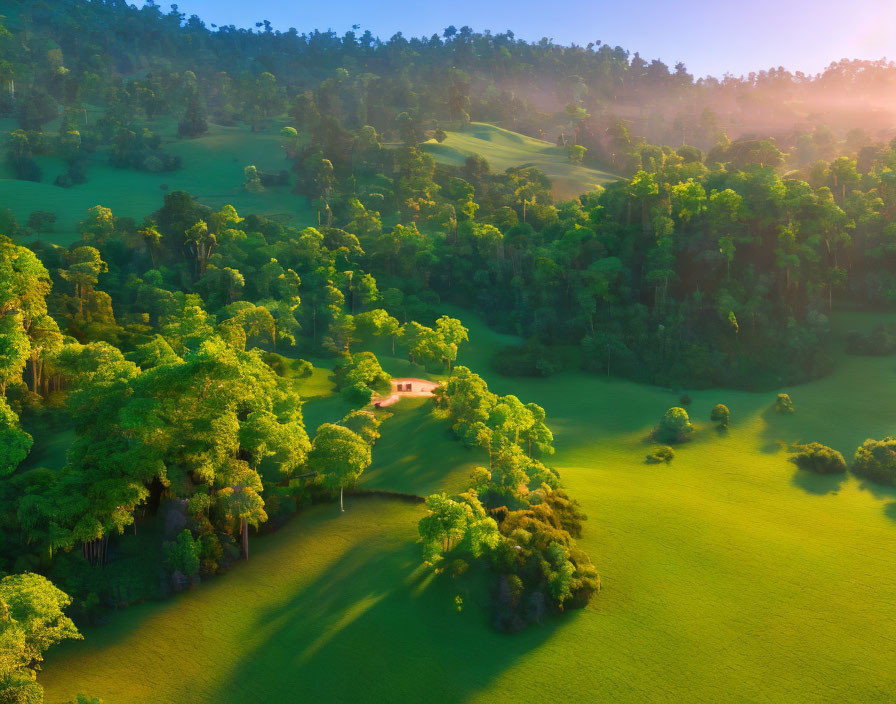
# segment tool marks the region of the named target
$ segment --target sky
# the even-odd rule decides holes
[[[253,27],[256,21],[269,20],[275,29],[286,30],[293,26],[300,32],[331,29],[341,34],[356,24],[385,40],[400,30],[406,36],[440,34],[445,27],[468,25],[477,31],[513,31],[517,37],[536,41],[546,36],[558,43],[583,45],[596,40],[639,53],[646,59],[658,58],[671,66],[681,60],[695,76],[733,74],[738,75],[779,66],[808,73],[818,73],[833,61],[843,58],[873,59],[896,58],[896,0],[852,0],[843,3],[832,0],[695,0],[555,0],[551,2],[527,0],[453,0],[449,2],[428,2],[417,0],[329,0],[325,2],[303,2],[299,0],[179,0],[180,12],[199,15],[207,24]],[[156,0],[165,12],[170,0]]]

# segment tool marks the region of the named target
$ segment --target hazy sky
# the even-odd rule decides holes
[[[597,40],[641,53],[645,59],[660,58],[671,66],[681,60],[697,75],[730,73],[740,74],[775,66],[814,73],[840,58],[878,59],[884,57],[896,59],[896,0],[716,0],[610,0],[561,0],[552,2],[527,0],[454,0],[435,2],[403,0],[336,0],[309,2],[295,0],[179,0],[180,11],[201,16],[206,22],[250,27],[262,19],[270,20],[276,29],[330,29],[342,33],[356,24],[385,40],[399,30],[407,36],[441,34],[443,27],[468,25],[479,31],[490,28],[494,33],[510,29],[519,37],[535,41],[545,36],[561,43],[585,44]],[[169,0],[156,0],[166,12]]]

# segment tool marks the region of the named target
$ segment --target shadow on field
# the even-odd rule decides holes
[[[474,466],[488,461],[483,451],[473,452],[454,437],[447,420],[434,417],[432,401],[426,398],[405,398],[392,408],[395,414],[383,423],[381,439],[377,442],[371,466],[361,476],[360,487],[393,490],[425,496],[443,490],[450,493],[464,491],[468,485],[467,480]]]
[[[836,494],[840,489],[847,477],[845,472],[838,474],[816,474],[812,472],[796,469],[791,479],[791,484],[811,494],[817,495]]]
[[[435,577],[420,565],[419,545],[408,542],[384,544],[380,541],[367,541],[354,545],[312,582],[258,615],[251,647],[247,647],[229,677],[223,678],[214,701],[220,703],[254,701],[298,701],[323,698],[329,701],[399,701],[464,702],[514,662],[550,637],[556,625],[533,628],[513,637],[492,632],[487,622],[486,591],[478,577],[460,584],[445,576]],[[455,596],[463,598],[464,610],[459,614],[454,607]]]
[[[884,514],[890,519],[896,522],[896,501],[892,501],[887,504],[884,509]]]
[[[765,454],[776,454],[786,447],[796,439],[792,436],[796,429],[792,421],[794,415],[778,413],[772,405],[761,412],[760,416],[765,425],[760,435],[761,444],[759,449]]]
[[[861,479],[860,484],[860,489],[867,491],[876,499],[888,499],[886,498],[896,499],[896,487],[879,484],[865,479]]]

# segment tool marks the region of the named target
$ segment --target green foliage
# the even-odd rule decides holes
[[[33,437],[21,428],[18,417],[3,398],[0,398],[0,477],[11,474],[27,456],[33,444]]]
[[[71,603],[71,599],[44,577],[33,573],[4,576],[0,581],[0,700],[7,702],[38,703],[43,701],[42,690],[34,681],[35,671],[39,669],[45,651],[53,645],[67,639],[81,639],[81,635],[69,617],[65,616],[64,611]]]
[[[178,535],[176,541],[167,543],[163,545],[166,565],[171,572],[179,572],[187,578],[191,578],[198,575],[200,567],[200,557],[203,550],[203,546],[200,540],[195,539],[189,529],[184,529]]]
[[[776,412],[786,414],[792,414],[794,411],[794,407],[791,399],[787,393],[779,393],[777,396],[774,408],[775,408]]]
[[[335,368],[337,385],[351,402],[361,405],[369,403],[373,394],[388,395],[391,388],[391,376],[384,372],[373,352],[359,352],[354,355]]]
[[[856,451],[853,461],[852,470],[856,475],[881,484],[896,485],[896,439],[888,436],[880,440],[867,439]]]
[[[720,428],[727,428],[730,420],[730,412],[727,406],[723,404],[717,404],[711,409],[710,420],[718,424]]]
[[[326,487],[332,490],[340,489],[340,506],[342,509],[342,495],[345,487],[353,485],[371,462],[371,448],[364,438],[346,427],[329,423],[325,423],[317,429],[308,457],[309,468],[318,473]]]
[[[671,407],[664,415],[659,424],[653,431],[653,438],[660,442],[671,443],[681,443],[687,441],[691,436],[695,430],[694,426],[690,423],[687,412],[683,408],[677,407]]]
[[[661,446],[649,452],[646,458],[646,462],[649,464],[657,464],[663,462],[669,465],[674,458],[674,448],[667,446]]]
[[[846,463],[841,453],[817,442],[794,446],[795,455],[790,459],[801,469],[821,474],[832,474],[845,472],[847,467]]]
[[[851,331],[847,337],[846,349],[849,354],[878,356],[889,355],[896,353],[896,324],[890,323],[883,323],[878,325],[867,335],[857,331]]]

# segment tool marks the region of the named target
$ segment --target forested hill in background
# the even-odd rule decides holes
[[[263,21],[253,30],[205,25],[197,16],[185,17],[174,4],[167,14],[151,1],[139,9],[122,1],[14,0],[4,3],[8,31],[0,40],[0,81],[3,85],[3,108],[9,110],[12,93],[33,97],[23,127],[36,130],[53,112],[54,103],[99,105],[143,111],[150,118],[172,112],[181,113],[186,102],[195,97],[207,105],[212,120],[226,125],[245,120],[257,126],[284,101],[301,114],[311,90],[317,109],[352,130],[370,124],[389,139],[398,139],[397,114],[408,113],[415,131],[433,130],[437,123],[490,122],[533,136],[575,141],[588,149],[585,160],[630,172],[637,168],[636,151],[627,143],[632,137],[656,144],[692,144],[708,150],[722,138],[775,137],[783,150],[795,147],[803,161],[832,157],[834,140],[857,128],[852,137],[856,151],[894,125],[896,66],[891,62],[840,61],[816,77],[777,68],[743,77],[693,78],[682,63],[673,67],[598,41],[585,47],[556,45],[545,39],[535,44],[516,39],[512,33],[475,33],[468,27],[450,27],[428,38],[405,38],[400,32],[385,41],[366,33],[278,31]]]
[[[133,276],[168,295],[203,293],[208,313],[237,301],[265,299],[248,284],[272,258],[287,261],[273,244],[320,241],[346,252],[338,269],[303,277],[305,319],[294,346],[311,354],[341,354],[352,339],[356,268],[372,275],[370,300],[400,321],[434,322],[445,302],[480,311],[493,327],[523,337],[527,344],[495,353],[495,365],[505,374],[548,375],[565,368],[583,368],[667,386],[774,387],[819,376],[829,370],[829,316],[836,305],[881,308],[896,304],[896,144],[886,103],[896,71],[893,63],[841,62],[815,78],[776,70],[744,78],[702,79],[608,46],[564,47],[451,27],[429,39],[312,32],[208,28],[196,17],[118,2],[26,1],[9,3],[0,34],[0,123],[5,127],[8,179],[0,182],[0,234],[22,239],[55,272],[78,260],[78,244],[95,244],[111,270],[98,281],[111,302],[101,317],[111,324],[111,310],[142,314],[132,296]],[[206,215],[227,207],[248,217],[250,257],[229,253],[228,228]],[[335,290],[345,299],[333,308],[332,331],[316,315]],[[83,343],[92,336],[73,323],[68,330]]]

